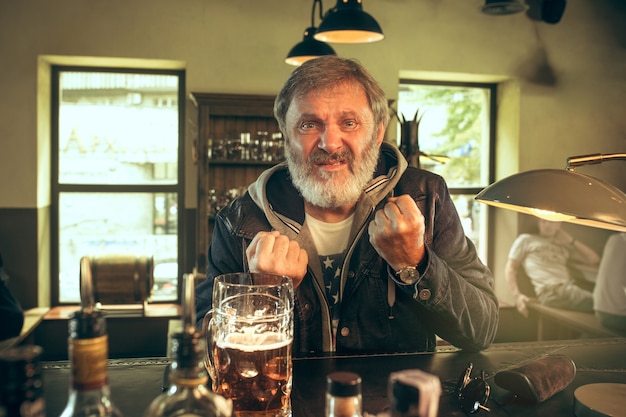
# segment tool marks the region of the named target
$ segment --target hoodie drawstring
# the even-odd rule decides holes
[[[387,300],[388,298],[389,314],[389,319],[394,319],[393,310],[393,308],[395,304],[396,293],[396,289],[395,284],[393,280],[389,275],[388,278],[388,295]]]

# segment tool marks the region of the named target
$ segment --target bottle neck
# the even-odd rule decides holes
[[[83,339],[78,339],[74,338],[70,339],[69,352],[72,370],[72,378],[71,389],[82,392],[100,392],[105,391],[108,395],[108,338],[106,334],[98,337]]]
[[[204,385],[208,383],[208,375],[204,363],[204,339],[197,333],[182,332],[174,335],[172,339],[172,345],[171,352],[172,362],[169,369],[168,377],[170,386],[189,387],[196,387],[200,385]]]
[[[96,389],[77,389],[73,387],[70,387],[69,392],[69,403],[79,404],[100,403],[105,403],[112,406],[111,400],[110,389],[109,385],[106,385]]]
[[[206,372],[190,372],[183,370],[173,371],[169,374],[169,382],[171,386],[188,387],[192,388],[197,387],[201,385],[205,386],[208,382],[208,376]]]
[[[202,358],[197,357],[190,360],[185,359],[181,360],[175,357],[170,367],[170,370],[168,376],[170,385],[176,385],[182,387],[196,387],[200,385],[206,385],[209,379]]]
[[[327,409],[326,413],[327,417],[362,417],[362,411],[361,396],[359,395],[344,397],[335,396],[328,394],[327,403]]]

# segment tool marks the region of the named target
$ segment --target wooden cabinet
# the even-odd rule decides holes
[[[198,273],[205,274],[207,249],[210,241],[215,209],[222,206],[227,200],[243,190],[258,177],[261,172],[282,159],[282,143],[277,123],[273,116],[274,96],[192,93],[191,98],[197,110],[196,142],[197,162],[197,192],[196,265]]]

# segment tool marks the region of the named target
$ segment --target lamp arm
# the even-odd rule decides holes
[[[323,21],[323,7],[322,0],[314,0],[313,2],[311,14],[311,27],[316,27],[314,21],[315,23],[315,14],[316,4],[320,3],[319,4],[319,19]]]
[[[595,164],[599,164],[606,161],[613,160],[626,160],[626,153],[612,153],[610,154],[593,154],[577,156],[568,157],[567,161],[566,170],[573,171],[573,168],[579,166]]]

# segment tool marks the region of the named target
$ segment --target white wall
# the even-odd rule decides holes
[[[310,24],[311,0],[111,0],[1,0],[0,5],[0,190],[0,208],[40,208],[49,205],[49,164],[46,62],[38,69],[41,56],[153,59],[165,65],[187,69],[187,91],[235,93],[275,94],[292,69],[282,61],[290,48],[301,39],[303,30]],[[498,172],[502,175],[520,170],[564,167],[567,156],[599,152],[626,152],[626,2],[618,0],[570,0],[561,22],[555,25],[532,21],[522,14],[495,17],[480,13],[483,0],[366,0],[363,7],[379,21],[387,38],[381,42],[367,45],[333,45],[338,54],[360,59],[380,81],[391,99],[396,96],[399,71],[451,72],[505,77],[520,81],[519,126],[513,125],[520,144],[498,162]],[[626,190],[624,163],[614,162],[584,169],[585,173],[596,175]],[[556,75],[557,85],[540,85],[528,81],[529,75],[535,72],[542,52]],[[195,168],[188,164],[186,207],[195,207]],[[501,247],[508,247],[516,230],[500,230]],[[499,225],[504,229],[515,223],[502,213]],[[507,255],[499,250],[498,263]],[[190,136],[186,154],[191,155]],[[326,0],[326,10],[335,2]],[[189,119],[194,117],[188,102]]]

